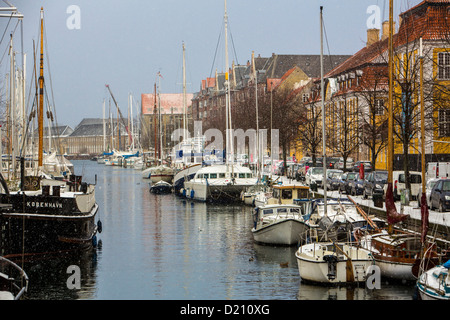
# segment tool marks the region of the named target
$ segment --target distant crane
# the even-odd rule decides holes
[[[131,145],[132,141],[132,136],[126,123],[123,117],[119,107],[111,90],[108,84],[104,85],[107,87],[117,109],[121,120],[127,132],[129,139],[129,145]]]

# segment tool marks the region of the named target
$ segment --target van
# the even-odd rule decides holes
[[[404,171],[393,171],[393,191],[394,201],[399,201],[402,191],[406,189],[406,177]],[[410,198],[416,198],[420,191],[422,186],[422,173],[415,171],[409,171],[409,178],[411,189]],[[387,184],[384,184],[384,192],[386,195]]]
[[[450,176],[450,162],[431,162],[427,164],[426,179],[427,180],[434,178],[449,178]]]

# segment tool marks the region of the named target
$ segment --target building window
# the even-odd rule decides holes
[[[308,93],[304,93],[302,96],[302,100],[303,102],[307,102],[309,98],[309,94]]]
[[[442,80],[446,80],[450,79],[450,53],[448,52],[442,52],[438,53],[438,79]]]
[[[375,102],[374,106],[375,108],[375,115],[383,115],[384,113],[384,100],[382,99],[376,99]]]
[[[439,120],[438,118],[439,126],[439,136],[442,137],[449,137],[450,135],[450,110],[442,109],[440,110],[439,111]]]

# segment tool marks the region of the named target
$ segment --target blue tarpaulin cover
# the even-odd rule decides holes
[[[450,260],[449,260],[442,265],[446,268],[450,268]]]

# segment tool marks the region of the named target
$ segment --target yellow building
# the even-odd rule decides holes
[[[426,161],[450,161],[450,107],[449,103],[450,65],[450,28],[447,22],[450,10],[450,1],[428,1],[423,2],[401,14],[398,32],[393,36],[394,50],[394,104],[394,169],[402,170],[404,165],[404,148],[407,148],[407,164],[411,170],[420,170],[421,135],[420,130],[421,117],[420,84],[420,40],[423,48],[423,69],[425,124],[425,145]],[[382,31],[375,29],[369,29],[367,33],[367,45],[325,76],[326,93],[325,100],[326,112],[327,156],[347,156],[357,160],[368,160],[375,164],[376,169],[387,169],[387,150],[388,62],[388,25],[385,21]],[[306,107],[320,107],[320,79],[316,79],[311,87],[310,98]]]

